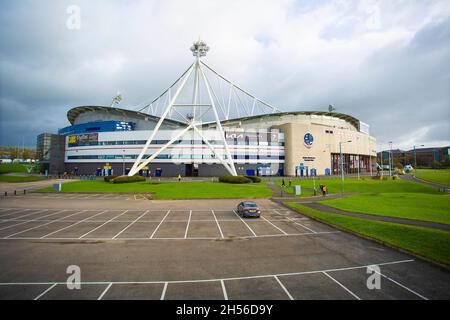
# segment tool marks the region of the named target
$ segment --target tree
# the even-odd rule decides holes
[[[19,154],[17,150],[16,149],[12,149],[10,152],[10,156],[11,160],[18,159]]]
[[[30,154],[29,150],[25,149],[23,152],[22,156],[24,160],[26,160],[30,158]]]

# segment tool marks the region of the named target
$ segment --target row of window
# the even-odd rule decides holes
[[[69,142],[68,147],[92,146],[113,145],[145,145],[147,141],[143,140],[133,140],[129,141],[93,141],[70,143]],[[274,142],[260,141],[258,144],[258,141],[236,141],[235,139],[234,143],[227,142],[230,145],[247,145],[258,146],[256,145],[265,146],[284,146],[284,142]],[[199,140],[178,140],[173,143],[175,145],[199,145],[201,144],[206,145],[205,141]],[[167,144],[170,140],[155,140],[150,143],[153,145],[162,145]],[[213,140],[211,141],[207,141],[211,144],[216,144],[221,145],[223,141],[217,140]]]
[[[68,160],[97,160],[128,159],[137,159],[138,155],[82,155],[76,156],[68,156]],[[166,154],[161,154],[156,157],[156,159],[213,159],[217,158],[212,154],[210,155],[200,154],[185,154],[187,155],[179,154],[172,155]],[[285,159],[284,155],[232,155],[233,159],[238,160],[238,159],[247,160],[283,160]],[[144,159],[151,157],[148,155],[144,155]],[[228,156],[224,155],[222,156],[226,160]]]

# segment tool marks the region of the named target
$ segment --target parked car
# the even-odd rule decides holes
[[[251,202],[245,201],[247,202],[241,202],[237,207],[237,212],[244,217],[260,217],[260,214],[261,212],[258,206],[255,202]]]

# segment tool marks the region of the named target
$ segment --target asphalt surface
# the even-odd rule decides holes
[[[262,219],[241,219],[233,210],[241,200],[208,200],[156,201],[133,197],[105,199],[100,195],[80,200],[64,194],[57,199],[30,196],[0,198],[0,299],[450,299],[450,272],[377,243],[342,232],[303,216],[269,200],[257,200],[262,210]],[[81,269],[80,289],[68,289],[68,266],[77,266]],[[374,270],[380,270],[381,289],[369,289],[366,282]]]

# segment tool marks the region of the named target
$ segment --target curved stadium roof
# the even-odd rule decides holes
[[[70,123],[73,125],[77,117],[81,114],[87,112],[98,111],[116,114],[137,119],[158,121],[160,118],[156,116],[141,112],[113,107],[99,106],[80,106],[70,109],[67,114],[67,117]],[[352,116],[341,113],[318,111],[292,111],[290,112],[284,112],[258,115],[247,117],[236,118],[222,121],[223,125],[239,121],[254,120],[260,118],[268,118],[289,115],[316,115],[333,117],[347,121],[349,123],[359,130],[360,130],[360,124],[358,119]],[[173,125],[186,125],[182,122],[166,118],[164,121]],[[210,124],[208,123],[204,125]]]

